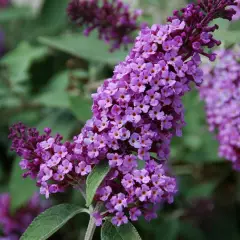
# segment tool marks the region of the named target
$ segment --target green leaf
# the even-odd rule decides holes
[[[12,211],[13,211],[25,204],[32,196],[37,189],[36,188],[35,183],[32,179],[28,178],[24,179],[22,176],[23,172],[20,167],[19,164],[19,158],[16,158],[14,162],[13,169],[11,173],[10,181],[9,185],[11,198],[11,207]]]
[[[158,236],[161,236],[161,240],[176,240],[178,236],[179,230],[179,219],[173,218],[175,219],[166,219],[163,223],[158,225],[157,229],[156,229]]]
[[[60,0],[62,1],[56,0],[45,0],[40,12],[37,13],[37,18],[36,18],[32,21],[27,21],[21,29],[20,35],[21,33],[22,38],[28,41],[35,41],[37,37],[45,35],[56,35],[66,27],[68,22],[67,19],[66,9],[68,4],[69,0]]]
[[[214,133],[210,133],[207,126],[205,113],[204,106],[203,102],[199,100],[199,93],[196,91],[192,91],[184,97],[184,105],[187,110],[185,114],[186,125],[183,130],[184,139],[178,138],[173,139],[172,146],[172,158],[178,161],[180,160],[184,162],[193,163],[203,164],[204,163],[209,164],[223,161],[223,159],[218,157],[218,151],[219,143],[215,137]]]
[[[34,102],[41,104],[47,107],[59,108],[63,109],[65,108],[69,108],[69,101],[68,94],[66,91],[56,90],[58,91],[49,92],[51,91],[41,94],[34,99]]]
[[[180,222],[180,236],[185,240],[205,240],[206,238],[203,231],[198,227],[193,225],[193,224],[185,222]]]
[[[98,38],[92,35],[88,37],[83,36],[83,34],[72,34],[70,35],[66,35],[59,37],[40,37],[39,40],[41,43],[46,45],[52,48],[65,52],[74,56],[88,60],[97,61],[108,64],[114,65],[119,62],[123,60],[126,56],[128,52],[120,50],[112,53],[109,52],[109,46],[102,41],[97,39]]]
[[[239,31],[240,27],[240,20],[236,21],[231,22],[229,29],[229,30],[234,31]]]
[[[225,31],[229,28],[230,24],[230,21],[229,21],[225,19],[219,18],[217,19],[216,19],[212,21],[212,25],[216,24],[220,27],[220,31],[226,30]]]
[[[74,69],[76,70],[72,70],[71,73],[73,76],[78,78],[79,79],[85,79],[89,78],[89,73],[83,69]]]
[[[86,206],[90,206],[94,198],[96,191],[108,173],[110,169],[109,165],[108,165],[107,161],[104,161],[104,162],[97,165],[93,168],[92,172],[88,175],[86,183]]]
[[[77,122],[75,118],[69,112],[57,109],[52,109],[48,111],[47,110],[45,118],[41,119],[41,120],[37,126],[37,130],[38,128],[41,132],[46,127],[48,127],[52,129],[52,135],[56,135],[54,134],[59,133],[64,137],[64,141],[65,140],[69,139],[70,136],[75,127]]]
[[[226,31],[219,30],[214,33],[214,36],[215,38],[225,42],[228,46],[229,43],[229,45],[234,44],[240,42],[240,32],[238,31],[228,31],[224,30]]]
[[[42,11],[42,13],[39,18],[40,24],[45,26],[49,28],[60,29],[64,25],[67,23],[67,18],[66,9],[69,2],[69,0],[64,0],[58,1],[60,0],[54,0],[48,1],[46,0],[44,3]]]
[[[104,225],[102,226],[101,233],[101,240],[141,240],[141,238],[138,233],[136,229],[131,223],[125,224],[119,227],[118,227],[114,225],[109,221],[105,221]]]
[[[46,47],[34,47],[30,45],[30,44],[26,42],[21,42],[23,43],[19,44],[17,48],[7,54],[1,59],[0,64],[2,65],[6,65],[8,68],[10,75],[10,80],[15,83],[23,82],[23,81],[27,80],[29,76],[29,72],[28,71],[33,62],[41,59],[47,55],[48,51]]]
[[[68,204],[61,204],[48,209],[33,220],[33,221],[27,229],[20,239],[21,240],[43,240],[47,239],[51,236],[63,226],[68,221],[76,215],[85,211],[85,209],[79,207],[79,206]]]
[[[10,7],[0,10],[0,23],[16,20],[20,19],[29,18],[33,16],[33,15],[29,8],[24,7],[18,8],[20,7]]]
[[[45,89],[45,91],[52,92],[57,90],[58,91],[65,91],[67,89],[68,83],[68,71],[63,71],[59,73],[58,73],[51,78],[48,85]]]
[[[218,181],[211,181],[213,182],[209,182],[201,184],[195,186],[191,189],[189,190],[187,195],[187,199],[200,198],[204,197],[208,197],[212,196],[213,193],[216,188]]]
[[[48,107],[62,108],[69,108],[69,99],[67,90],[68,82],[68,74],[67,70],[57,74],[52,78],[51,78],[49,82],[50,82],[48,86],[45,87],[41,94],[40,94],[34,98],[34,102],[41,104]]]
[[[92,104],[92,101],[83,97],[79,96],[70,95],[69,98],[70,104],[70,108],[77,119],[82,121],[84,122],[89,119],[91,118],[92,114],[91,108]]]

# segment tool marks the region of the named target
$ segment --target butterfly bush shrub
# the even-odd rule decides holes
[[[181,136],[181,131],[184,124],[184,113],[182,98],[190,89],[190,83],[200,85],[203,80],[203,72],[200,66],[202,55],[214,61],[217,55],[210,50],[221,44],[212,34],[219,27],[209,25],[212,20],[219,17],[230,20],[235,11],[228,7],[234,5],[234,0],[219,0],[217,1],[201,1],[197,4],[190,4],[179,11],[175,10],[172,17],[169,17],[166,25],[155,24],[150,27],[143,27],[137,37],[133,47],[125,60],[117,65],[114,70],[113,76],[105,81],[92,96],[93,102],[92,109],[93,115],[91,119],[87,121],[80,134],[74,137],[72,142],[63,142],[60,135],[52,136],[49,128],[45,128],[43,136],[34,128],[29,128],[20,123],[15,125],[11,128],[9,137],[12,141],[12,148],[22,159],[20,163],[21,168],[25,170],[24,177],[30,177],[36,181],[41,193],[48,197],[52,194],[65,191],[68,187],[73,187],[82,192],[86,189],[86,179],[94,173],[93,169],[103,164],[108,166],[109,170],[95,193],[94,202],[101,206],[100,210],[91,212],[97,226],[101,225],[104,219],[110,219],[113,225],[120,226],[130,221],[136,221],[142,214],[147,221],[156,218],[159,206],[164,203],[172,203],[177,190],[176,180],[165,165],[169,156],[171,139],[175,136]],[[69,17],[81,25],[86,22],[90,22],[88,32],[97,27],[100,32],[100,38],[110,33],[110,39],[118,39],[118,44],[123,43],[123,38],[128,32],[118,32],[118,21],[124,14],[128,16],[126,9],[113,17],[117,19],[110,29],[100,25],[99,16],[108,9],[121,9],[124,5],[119,1],[115,2],[103,1],[102,7],[97,6],[98,1],[72,1],[68,8]],[[90,4],[96,6],[90,11],[86,11]],[[126,23],[132,29],[132,22],[128,19]]]

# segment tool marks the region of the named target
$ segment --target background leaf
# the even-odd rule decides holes
[[[156,230],[158,234],[161,238],[161,240],[176,240],[178,236],[179,230],[179,219],[174,218],[172,219],[166,219],[160,224],[159,225],[156,229]]]
[[[47,127],[51,128],[52,132],[52,135],[54,135],[58,133],[62,135],[64,138],[64,140],[69,139],[69,138],[77,123],[76,120],[72,114],[63,110],[56,109],[56,110],[47,111],[46,114],[46,115],[37,126],[37,129],[41,132],[43,132],[44,128]]]
[[[4,22],[17,20],[25,18],[33,18],[33,14],[32,13],[28,7],[23,7],[19,8],[15,7],[11,7],[9,8],[0,10],[0,23],[4,23]]]
[[[93,61],[97,61],[108,64],[113,65],[123,60],[127,55],[127,51],[118,51],[111,53],[109,51],[109,46],[102,41],[97,39],[96,36],[92,35],[88,37],[86,37],[81,34],[73,34],[69,35],[65,35],[60,37],[40,37],[39,40],[41,43],[57,50],[59,50],[77,57],[80,58]]]
[[[22,176],[23,172],[20,167],[19,165],[20,159],[16,158],[14,162],[13,169],[11,175],[9,186],[11,198],[11,205],[12,211],[14,211],[18,208],[24,205],[32,196],[37,190],[35,183],[32,179],[28,178],[24,179]]]
[[[34,61],[39,60],[46,56],[48,53],[48,51],[46,47],[34,47],[30,45],[30,44],[26,42],[21,42],[15,50],[7,54],[0,60],[0,64],[5,65],[7,66],[10,74],[10,80],[15,83],[18,83],[27,80],[29,76],[29,68]]]
[[[91,118],[92,114],[91,108],[92,106],[92,100],[88,99],[87,99],[83,97],[71,95],[69,97],[70,104],[70,108],[77,119],[82,121],[84,122]]]

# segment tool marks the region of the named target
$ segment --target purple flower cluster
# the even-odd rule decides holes
[[[97,225],[101,225],[103,218],[109,214],[113,216],[112,223],[118,226],[128,222],[128,218],[132,221],[137,221],[139,217],[143,215],[147,221],[157,217],[156,210],[159,204],[164,202],[173,203],[173,198],[177,190],[175,178],[167,176],[164,167],[153,160],[147,161],[144,168],[137,168],[137,157],[133,155],[125,155],[122,167],[117,168],[113,168],[111,174],[107,177],[102,185],[98,190],[95,199],[100,202],[104,203],[107,211],[102,215],[96,211],[93,215],[95,217]],[[126,170],[118,170],[122,168]]]
[[[45,134],[41,135],[35,128],[26,128],[23,124],[19,123],[12,127],[9,137],[13,140],[12,144],[12,148],[17,154],[23,158],[20,163],[21,168],[26,171],[24,177],[30,176],[32,178],[37,180],[37,184],[40,188],[40,193],[45,195],[47,199],[50,194],[60,192],[70,185],[77,188],[82,186],[85,183],[86,177],[91,171],[93,166],[100,161],[97,157],[97,149],[95,152],[96,145],[89,149],[88,156],[83,156],[79,147],[80,135],[75,138],[75,142],[71,144],[68,142],[61,144],[61,136],[58,135],[54,138],[50,136],[50,130],[45,128]],[[122,197],[123,202],[126,201],[123,206],[128,207],[130,204],[135,205],[139,200],[139,205],[143,205],[143,212],[148,220],[151,216],[149,212],[150,204],[155,203],[155,204],[166,200],[170,203],[173,201],[173,196],[176,191],[176,184],[175,179],[167,176],[162,166],[157,164],[154,160],[147,161],[145,169],[138,169],[137,157],[133,154],[125,155],[122,161],[117,153],[110,153],[104,156],[110,158],[109,163],[112,169],[104,181],[103,185],[98,190],[96,196],[96,200],[108,203],[110,196],[114,205],[114,201],[119,201],[119,209],[123,209],[120,203]],[[99,150],[107,150],[106,143],[102,142],[104,139],[99,136],[99,142],[102,146],[98,145]],[[84,144],[90,143],[94,137],[93,135],[91,140],[91,132],[89,132],[88,138],[84,138]],[[106,204],[109,213],[113,213],[112,205]],[[114,181],[119,178],[121,182]],[[132,211],[133,206],[128,209]],[[145,192],[148,189],[147,197]],[[139,208],[137,212],[141,213]]]
[[[155,213],[152,209],[159,203],[166,201],[171,202],[176,190],[176,183],[174,178],[168,177],[162,167],[163,160],[167,159],[169,155],[171,138],[176,135],[181,137],[181,130],[184,124],[184,114],[181,96],[190,90],[189,83],[194,82],[199,85],[202,81],[203,74],[199,66],[201,62],[199,53],[206,56],[212,60],[216,59],[214,54],[204,52],[204,47],[210,48],[220,44],[210,33],[217,29],[217,26],[211,27],[206,26],[210,20],[209,16],[219,16],[219,10],[225,18],[230,18],[229,13],[235,13],[231,10],[223,10],[228,4],[222,1],[221,10],[216,6],[217,11],[210,9],[206,13],[198,6],[191,4],[180,12],[175,11],[173,17],[169,18],[170,24],[166,25],[154,25],[150,28],[146,27],[140,33],[132,50],[124,62],[115,67],[113,78],[106,80],[96,93],[92,95],[94,103],[92,108],[93,118],[87,122],[80,135],[75,138],[76,145],[74,151],[81,158],[89,164],[93,162],[97,163],[107,159],[113,172],[115,181],[111,179],[110,183],[106,180],[103,186],[99,188],[96,199],[103,202],[108,212],[114,215],[112,222],[119,226],[127,221],[127,213],[132,221],[143,214],[150,219]],[[101,223],[100,213],[95,213],[97,225]],[[145,165],[142,169],[138,169],[138,161],[144,161]],[[151,210],[153,215],[145,213]]]
[[[11,199],[9,193],[5,193],[0,195],[0,228],[1,228],[3,232],[3,236],[0,236],[0,240],[18,240],[22,234],[30,224],[35,217],[46,209],[48,206],[47,204],[42,202],[40,199],[38,194],[35,194],[28,203],[24,206],[16,210],[17,211],[13,214],[11,211]]]
[[[211,60],[215,60],[215,54],[206,52],[205,48],[211,48],[221,43],[213,38],[212,34],[219,26],[208,27],[209,22],[215,18],[220,17],[230,19],[235,12],[231,9],[224,9],[233,4],[233,0],[214,1],[203,2],[199,5],[190,4],[180,11],[174,11],[174,16],[168,19],[170,23],[166,25],[155,25],[143,28],[136,39],[134,47],[124,61],[115,67],[113,78],[105,80],[103,84],[92,97],[94,102],[92,108],[93,116],[86,124],[79,135],[75,137],[73,143],[61,144],[59,135],[55,138],[50,137],[49,129],[45,130],[46,134],[41,136],[33,129],[28,130],[21,125],[17,125],[12,128],[10,136],[13,141],[12,149],[25,159],[21,162],[22,168],[29,170],[26,174],[37,178],[38,183],[41,187],[41,193],[48,194],[60,191],[67,185],[79,185],[91,171],[92,167],[100,162],[107,161],[111,169],[96,193],[95,200],[101,202],[105,209],[104,213],[95,212],[96,224],[100,225],[104,217],[111,216],[113,224],[119,226],[130,220],[135,221],[142,215],[148,220],[154,219],[159,204],[166,202],[171,203],[177,190],[175,178],[169,176],[164,166],[164,161],[168,158],[170,151],[170,143],[173,136],[181,136],[181,131],[184,124],[184,112],[182,102],[182,96],[191,89],[189,85],[192,81],[198,85],[202,82],[203,73],[199,66],[201,62],[200,54],[206,56]],[[139,165],[144,165],[140,169]]]
[[[219,151],[219,155],[233,162],[234,169],[240,170],[240,89],[240,51],[239,47],[234,49],[222,50],[218,52],[219,58],[215,65],[208,65],[204,66],[205,80],[200,90],[201,97],[205,101],[206,105],[207,118],[209,125],[211,131],[217,130],[218,135],[217,136],[220,144]]]
[[[233,17],[234,22],[235,21],[240,20],[240,0],[236,0],[237,4],[237,6],[232,6],[232,7],[236,12],[236,13]]]
[[[9,0],[0,0],[0,8],[4,8],[8,6],[9,4]]]
[[[28,128],[20,123],[14,125],[10,130],[9,138],[13,140],[11,149],[15,151],[17,154],[23,158],[20,163],[21,168],[26,171],[23,176],[25,177],[29,176],[33,179],[37,179],[37,184],[40,188],[40,193],[45,195],[47,199],[50,194],[64,191],[64,189],[70,185],[75,186],[80,184],[79,176],[83,176],[87,174],[91,171],[91,164],[83,166],[75,157],[73,151],[75,144],[68,142],[61,144],[62,137],[58,134],[54,138],[50,136],[51,130],[47,128],[44,130],[45,134],[41,135],[39,133],[35,128]],[[86,172],[82,172],[84,168]]]
[[[141,15],[141,10],[136,10],[131,12],[128,5],[122,2],[122,0],[72,0],[69,4],[67,11],[71,21],[85,28],[84,33],[87,37],[94,29],[97,29],[99,34],[99,38],[107,43],[111,43],[111,50],[117,49],[122,45],[126,45],[133,42],[133,39],[131,35],[135,30],[138,30],[137,18]]]

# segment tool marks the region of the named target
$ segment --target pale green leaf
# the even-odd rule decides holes
[[[58,73],[52,77],[49,81],[49,83],[47,87],[46,86],[45,91],[65,91],[67,89],[68,83],[68,73],[69,75],[68,71],[63,71],[59,73]]]
[[[20,239],[21,240],[43,240],[47,239],[51,236],[57,231],[72,218],[76,215],[85,211],[84,209],[79,207],[79,206],[68,204],[61,204],[48,209],[33,220],[33,221],[27,229]]]
[[[78,78],[79,79],[85,79],[89,78],[89,76],[88,72],[83,69],[77,69],[72,71],[71,72],[71,73],[73,76]]]
[[[9,8],[1,9],[0,12],[0,23],[16,20],[20,19],[29,18],[33,16],[33,15],[29,8],[23,7],[19,8],[15,7],[7,7]]]
[[[214,37],[217,39],[222,41],[226,43],[226,45],[229,45],[234,44],[238,42],[240,42],[240,32],[238,31],[231,31],[223,30],[219,30],[214,33]]]
[[[57,50],[63,51],[74,56],[88,60],[97,61],[108,64],[114,65],[119,62],[123,60],[127,56],[127,52],[120,50],[113,53],[109,52],[109,46],[102,41],[97,39],[98,38],[93,35],[86,37],[82,34],[73,34],[69,35],[65,35],[60,37],[40,37],[39,40],[41,43],[46,45]]]
[[[93,200],[96,193],[96,191],[108,173],[110,169],[109,165],[108,165],[107,161],[104,161],[104,162],[97,165],[93,168],[92,172],[88,175],[86,183],[86,206],[90,206]]]
[[[28,178],[23,178],[22,176],[23,172],[20,167],[19,165],[20,159],[16,158],[14,162],[13,169],[11,173],[10,181],[9,186],[11,198],[11,208],[13,211],[18,208],[25,204],[32,196],[37,190],[35,183],[32,179]]]
[[[52,78],[51,78],[49,82],[50,82],[39,95],[34,98],[34,102],[41,104],[48,107],[62,108],[68,108],[69,106],[69,101],[67,89],[68,83],[68,74],[67,70],[57,74]]]
[[[70,108],[78,120],[85,121],[91,118],[92,114],[91,108],[92,104],[92,101],[83,97],[79,96],[70,95],[69,98],[70,104]]]
[[[63,109],[65,108],[69,108],[69,102],[68,93],[65,91],[58,90],[56,91],[49,91],[45,93],[43,93],[38,96],[34,99],[34,102],[41,104],[47,107],[59,108]]]
[[[219,32],[220,31],[227,31],[227,30],[229,27],[231,22],[225,19],[219,18],[217,19],[216,19],[212,21],[212,25],[217,24],[220,28]]]
[[[118,227],[114,225],[109,221],[105,221],[104,225],[102,226],[101,233],[101,240],[141,240],[141,238],[136,229],[131,223],[125,224]]]
[[[230,25],[229,30],[234,31],[239,31],[240,29],[240,20],[236,21],[232,21]]]
[[[29,69],[33,62],[41,59],[47,55],[48,51],[46,47],[39,47],[31,46],[29,43],[25,42],[20,43],[17,48],[7,54],[1,59],[0,64],[6,66],[7,66],[10,76],[9,76],[11,81],[15,83],[23,82],[24,81],[28,79],[29,75]]]

